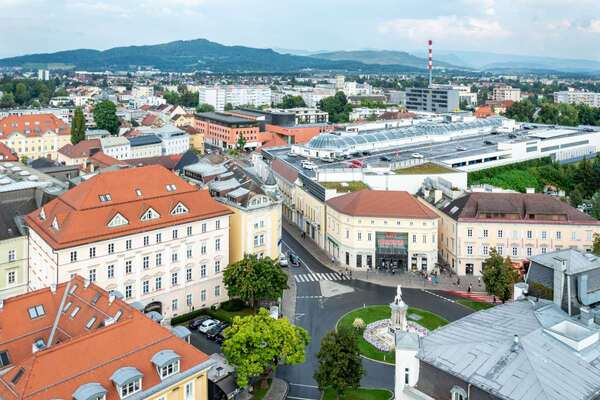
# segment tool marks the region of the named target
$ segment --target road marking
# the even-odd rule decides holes
[[[298,274],[294,275],[296,281],[300,283],[310,282],[331,281],[337,281],[348,280],[350,279],[346,276],[335,273],[314,273],[310,274]]]
[[[313,296],[297,296],[297,299],[321,299],[324,297],[319,295],[315,295]]]
[[[293,383],[289,383],[289,385],[296,386],[305,387],[314,388],[318,389],[318,386],[313,385],[301,384]]]
[[[290,396],[289,395],[285,398],[289,399],[298,400],[316,400],[318,399],[314,399],[302,397]]]
[[[452,303],[455,303],[455,300],[450,299],[440,295],[432,292],[426,289],[423,289],[421,290],[429,294],[437,297]]]

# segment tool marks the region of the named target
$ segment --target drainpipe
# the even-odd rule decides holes
[[[471,400],[470,393],[471,388],[472,384],[470,382],[468,385],[467,396],[467,400]]]
[[[572,315],[571,298],[571,276],[569,275],[567,275],[567,283],[568,305],[568,313],[570,317]]]

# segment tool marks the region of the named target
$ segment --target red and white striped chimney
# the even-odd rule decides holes
[[[432,44],[433,44],[432,40],[428,40],[428,60],[429,80],[429,87],[433,86],[432,85],[432,68],[433,64],[432,57]]]

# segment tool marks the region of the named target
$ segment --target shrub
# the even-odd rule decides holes
[[[200,315],[210,315],[210,310],[204,308],[202,309],[198,309],[185,314],[179,315],[171,319],[171,325],[178,325],[193,319],[199,316]]]
[[[553,300],[553,289],[547,287],[540,283],[534,282],[529,284],[528,291],[528,295],[531,296],[540,298],[548,300]]]
[[[221,308],[226,311],[230,312],[234,312],[241,311],[245,306],[244,302],[240,299],[231,299],[227,301],[226,301],[221,304]]]
[[[355,329],[361,331],[359,330],[363,330],[365,327],[365,323],[363,319],[358,317],[356,318],[355,318],[352,324]]]

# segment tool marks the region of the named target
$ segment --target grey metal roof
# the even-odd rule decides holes
[[[417,333],[411,332],[396,332],[395,343],[396,348],[403,349],[407,349],[418,350],[419,346],[419,337]]]
[[[177,325],[170,328],[173,333],[178,337],[184,339],[190,336],[191,336],[191,331],[186,327],[181,325]]]
[[[152,357],[151,362],[159,368],[169,364],[181,358],[181,356],[172,350],[166,349],[167,350],[162,350],[158,352]]]
[[[130,303],[131,306],[137,310],[140,311],[144,310],[145,307],[144,304],[138,301],[133,301],[135,302]]]
[[[561,271],[569,275],[580,273],[596,269],[600,269],[600,258],[590,253],[585,253],[572,249],[566,249],[538,255],[528,258],[534,262],[556,270]]]
[[[76,400],[83,400],[96,399],[101,397],[107,394],[107,390],[98,383],[87,383],[78,387],[78,388],[73,394],[73,398]]]
[[[134,380],[143,377],[143,374],[137,369],[133,367],[122,367],[113,373],[110,378],[116,385],[121,386]]]
[[[600,343],[596,341],[578,351],[568,343],[573,337],[572,332],[583,331],[588,338],[600,334],[599,325],[584,326],[569,316],[553,303],[542,300],[538,302],[524,300],[497,306],[488,310],[477,312],[434,331],[422,339],[422,345],[417,355],[420,360],[476,386],[500,399],[513,400],[575,400],[594,399],[600,392]],[[518,335],[519,343],[515,344],[514,335]],[[567,324],[567,329],[560,329],[561,324]]]
[[[158,136],[154,135],[144,135],[142,136],[137,136],[129,138],[130,145],[133,147],[140,146],[156,144],[160,144],[162,141]]]
[[[240,186],[241,185],[239,181],[234,178],[232,178],[227,180],[221,181],[211,181],[208,186],[211,190],[222,191],[220,190],[234,189]]]
[[[203,176],[210,176],[222,174],[227,172],[227,169],[222,164],[218,165],[215,165],[203,162],[200,162],[184,167],[184,170],[190,172],[199,174]]]
[[[234,198],[241,197],[249,193],[249,190],[246,189],[242,187],[240,187],[228,193],[227,192],[227,196]]]
[[[159,312],[155,311],[151,311],[145,314],[148,318],[149,318],[154,321],[159,322],[163,319],[163,317]]]

